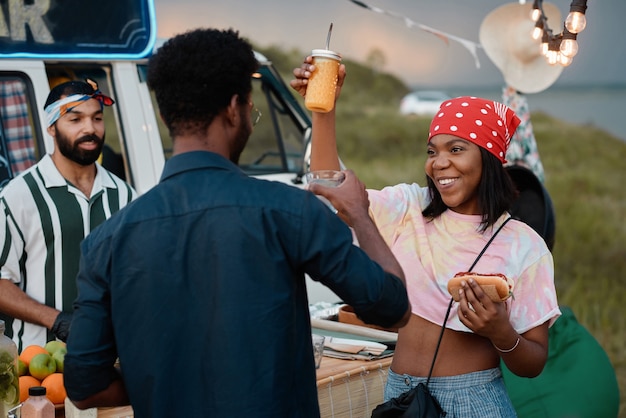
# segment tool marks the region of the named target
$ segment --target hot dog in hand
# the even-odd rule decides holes
[[[448,291],[456,302],[460,301],[459,292],[461,288],[461,282],[464,281],[468,282],[470,279],[474,279],[476,283],[480,285],[483,291],[492,301],[497,302],[505,301],[507,299],[512,296],[513,284],[504,274],[482,274],[471,272],[462,272],[456,274],[448,283]]]

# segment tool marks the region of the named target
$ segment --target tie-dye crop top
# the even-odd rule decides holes
[[[450,297],[447,288],[447,281],[457,273],[467,271],[496,229],[510,215],[506,214],[493,226],[483,233],[479,232],[481,217],[477,215],[464,215],[448,210],[435,219],[425,218],[421,213],[429,201],[428,189],[415,184],[401,184],[379,190],[368,190],[370,202],[370,213],[382,235],[403,268],[407,283],[407,289],[414,314],[436,324],[442,324]],[[554,283],[554,270],[552,256],[544,241],[531,227],[520,221],[512,220],[501,230],[472,271],[479,273],[501,273],[514,281],[513,296],[507,300],[511,323],[518,333],[523,333],[547,321],[551,325],[560,315]],[[446,327],[454,330],[471,332],[457,317],[458,302],[454,304]]]

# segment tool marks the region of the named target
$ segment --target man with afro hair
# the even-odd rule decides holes
[[[351,224],[359,225],[361,248],[355,247],[349,227],[312,193],[285,184],[248,177],[236,164],[254,126],[251,77],[258,67],[251,46],[233,30],[198,29],[175,37],[166,42],[150,60],[147,80],[156,97],[161,115],[173,138],[173,156],[165,164],[160,182],[83,241],[81,267],[78,277],[79,294],[65,361],[65,384],[68,396],[79,408],[131,404],[135,417],[320,417],[305,274],[327,286],[351,306],[364,321],[386,327],[404,325],[410,313],[402,270],[371,220],[366,207],[352,210]],[[345,182],[356,182],[356,178],[348,171]]]

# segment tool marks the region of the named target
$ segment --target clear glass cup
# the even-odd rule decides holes
[[[324,347],[325,336],[316,334],[312,334],[312,344],[314,356],[315,366],[316,369],[319,369],[323,355]]]
[[[333,170],[316,170],[305,173],[304,179],[305,184],[311,184],[315,183],[327,187],[336,187],[340,185],[345,179],[345,173],[341,171]],[[316,195],[321,200],[335,213],[337,212],[333,206],[327,199],[322,196]]]

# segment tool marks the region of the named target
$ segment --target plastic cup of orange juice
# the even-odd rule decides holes
[[[334,108],[335,98],[335,93],[337,84],[338,72],[341,61],[341,56],[339,53],[325,49],[312,49],[313,64],[316,68],[311,75],[308,82],[305,100],[305,107],[310,110],[316,112],[326,113],[330,111]]]

